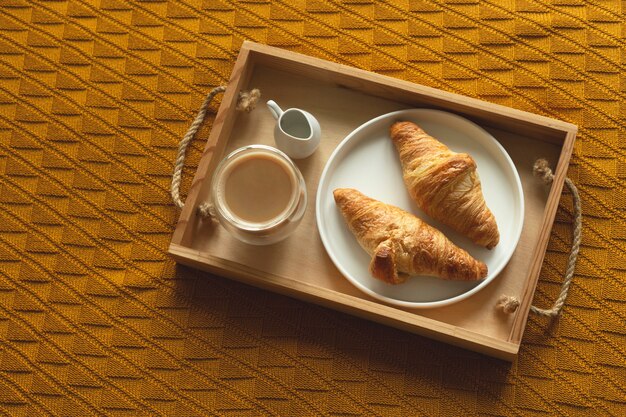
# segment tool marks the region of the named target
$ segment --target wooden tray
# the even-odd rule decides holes
[[[241,49],[170,245],[169,251],[178,262],[375,321],[511,361],[518,351],[551,230],[577,130],[576,126],[560,121],[415,84],[260,44],[245,42]],[[401,109],[418,107],[440,109],[456,113],[474,121],[490,132],[506,149],[520,173],[525,199],[525,223],[518,246],[508,265],[490,285],[464,301],[443,308],[414,310],[386,305],[364,294],[346,280],[335,267],[325,251],[316,228],[315,199],[318,182],[326,160],[340,141],[362,123],[382,114]],[[247,144],[258,143],[273,145],[274,119],[263,104],[249,114],[234,111],[238,92],[255,87],[260,89],[264,99],[275,99],[281,106],[302,108],[316,115],[322,127],[322,144],[313,156],[296,162],[305,178],[309,195],[307,211],[297,230],[287,240],[272,246],[256,247],[238,242],[219,226],[199,217],[195,208],[208,198],[212,172],[225,153]],[[555,169],[555,179],[550,190],[532,175],[532,166],[537,157],[546,157]],[[501,293],[520,298],[521,305],[515,314],[506,315],[494,308]]]

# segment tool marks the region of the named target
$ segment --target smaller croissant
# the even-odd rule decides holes
[[[354,189],[341,188],[334,190],[334,198],[350,229],[359,243],[372,257],[370,271],[374,277],[391,284],[398,284],[404,282],[408,275],[420,275],[435,276],[443,279],[466,280],[478,280],[487,276],[487,266],[474,258],[465,251],[455,245],[440,232],[413,215],[397,207],[386,204],[366,196]]]
[[[442,143],[425,132],[414,122],[395,122],[390,129],[391,138],[397,149],[403,169],[403,175],[406,186],[412,198],[423,211],[433,218],[449,226],[458,232],[466,236],[475,243],[490,249],[499,243],[499,232],[495,218],[485,202],[474,159],[466,153],[455,153]]]

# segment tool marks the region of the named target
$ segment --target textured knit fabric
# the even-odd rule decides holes
[[[407,0],[379,2],[368,0],[172,0],[168,1],[82,0],[0,0],[0,414],[13,416],[70,415],[154,416],[357,415],[409,416],[530,415],[626,415],[626,77],[626,27],[621,1],[545,0]],[[530,317],[518,359],[511,364],[176,265],[165,253],[178,215],[168,192],[177,145],[210,88],[226,83],[244,38],[571,122],[581,127],[568,174],[580,189],[584,209],[583,243],[570,296],[559,320]],[[557,215],[534,303],[548,307],[558,293],[570,241],[571,202],[564,196]],[[211,124],[213,115],[192,144],[182,189],[187,190]]]

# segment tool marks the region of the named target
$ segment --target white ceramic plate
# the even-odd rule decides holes
[[[363,124],[346,137],[337,147],[327,162],[319,183],[316,204],[317,225],[324,245],[331,259],[343,275],[358,288],[371,296],[388,303],[405,307],[424,308],[448,305],[466,298],[488,285],[506,265],[516,248],[523,227],[524,203],[521,182],[515,166],[506,151],[493,136],[474,123],[457,115],[432,109],[409,109],[382,115]],[[332,191],[337,188],[354,188],[371,197],[407,210],[439,229],[452,241],[488,265],[488,277],[478,282],[446,281],[431,277],[411,277],[401,285],[390,285],[373,278],[369,272],[370,257],[359,245],[347,226],[333,199]],[[496,218],[500,234],[500,243],[492,251],[482,248],[426,215],[413,203],[404,185],[400,163],[394,146],[389,136],[389,127],[397,120],[413,121],[453,150],[470,154],[476,162],[486,202]]]

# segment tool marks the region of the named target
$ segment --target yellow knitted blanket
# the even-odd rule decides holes
[[[626,20],[619,0],[386,0],[155,0],[0,0],[0,414],[9,416],[68,415],[172,416],[467,415],[626,415]],[[572,122],[581,127],[569,174],[580,189],[584,210],[583,242],[573,284],[561,317],[551,324],[544,318],[531,316],[518,360],[513,365],[176,265],[165,252],[178,214],[168,193],[176,147],[208,90],[227,81],[239,47],[245,38]],[[535,299],[537,305],[548,307],[558,292],[570,240],[570,211],[565,203],[558,213]],[[183,185],[187,190],[211,122],[193,143]]]

